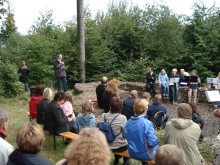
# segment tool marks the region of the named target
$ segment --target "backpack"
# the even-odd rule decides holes
[[[104,121],[102,122],[100,122],[99,127],[98,125],[100,131],[101,131],[105,134],[106,140],[110,143],[112,143],[115,139],[118,135],[119,136],[122,131],[120,131],[116,136],[111,126],[112,122],[117,118],[119,114],[109,123],[110,122],[107,122],[105,117],[106,113],[104,116]]]

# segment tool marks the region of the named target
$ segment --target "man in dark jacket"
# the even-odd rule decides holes
[[[154,73],[154,69],[150,67],[149,66],[148,71],[146,74],[146,91],[147,91],[154,97],[156,93],[155,86],[156,78],[156,74]]]
[[[97,101],[98,103],[99,108],[103,108],[102,99],[103,93],[104,93],[107,86],[107,84],[108,78],[104,76],[104,78],[103,76],[101,80],[101,84],[99,84],[96,88]]]
[[[24,61],[22,61],[21,65],[18,70],[19,75],[20,73],[19,80],[19,81],[23,83],[25,88],[25,91],[28,91],[28,80],[29,70],[27,66],[26,67],[26,62]]]
[[[130,95],[125,101],[124,99],[123,106],[121,113],[121,114],[125,115],[128,121],[132,116],[134,116],[133,106],[135,101],[138,97],[138,92],[136,90],[132,90],[130,93]]]
[[[58,135],[59,133],[69,131],[68,120],[67,116],[64,113],[60,106],[60,105],[64,104],[65,100],[65,93],[63,92],[57,92],[54,97],[54,100],[51,101],[48,106],[45,112],[45,116],[44,129],[49,131],[50,134],[54,135]]]

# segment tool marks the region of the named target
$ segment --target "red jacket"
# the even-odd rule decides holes
[[[39,102],[43,97],[44,96],[31,96],[31,98],[29,104],[29,109],[30,115],[32,118],[36,118],[37,116],[37,105]]]

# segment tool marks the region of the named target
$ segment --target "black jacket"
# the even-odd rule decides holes
[[[107,86],[107,84],[101,83],[103,84],[99,84],[96,88],[97,101],[98,103],[99,108],[103,108],[102,98],[103,94],[104,93]]]
[[[23,153],[17,149],[15,149],[9,156],[9,158],[7,164],[8,165],[51,165],[53,164],[39,155],[37,154],[33,154]]]
[[[49,106],[50,101],[47,99],[43,98],[37,105],[37,116],[36,120],[38,124],[44,124],[45,118],[45,112],[47,108],[48,104]]]
[[[110,102],[112,97],[117,96],[116,94],[112,93],[104,92],[102,98],[103,108],[105,113],[109,112],[110,108]]]
[[[134,116],[133,106],[135,101],[136,100],[130,97],[129,97],[125,100],[124,100],[122,109],[121,114],[125,115],[128,121],[132,116]]]
[[[67,116],[64,113],[60,106],[59,106],[54,100],[49,103],[46,111],[45,112],[45,120],[44,129],[49,131],[50,134],[54,135],[58,135],[59,133],[69,131],[68,120]]]
[[[146,75],[146,83],[149,84],[154,84],[156,80],[156,75],[153,71],[152,75],[150,72],[147,72]]]

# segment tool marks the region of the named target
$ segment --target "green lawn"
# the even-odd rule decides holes
[[[14,98],[8,98],[0,97],[0,107],[4,108],[7,112],[9,117],[9,129],[8,131],[9,135],[7,140],[15,147],[16,147],[16,140],[15,140],[18,129],[22,127],[26,122],[29,122],[29,118],[26,113],[28,111],[29,93],[25,93],[23,94],[18,96]],[[46,132],[45,131],[46,140],[43,149],[40,154],[44,157],[54,163],[63,158],[63,154],[66,147],[63,142],[62,138],[57,138],[57,150],[53,150],[53,138]],[[200,150],[206,161],[211,161],[211,149],[206,147],[200,147]],[[157,131],[157,134],[160,139],[160,144],[163,144],[162,135],[163,135],[163,131]],[[132,164],[135,165],[142,164],[138,161],[132,160]],[[112,157],[113,159],[113,154]]]

